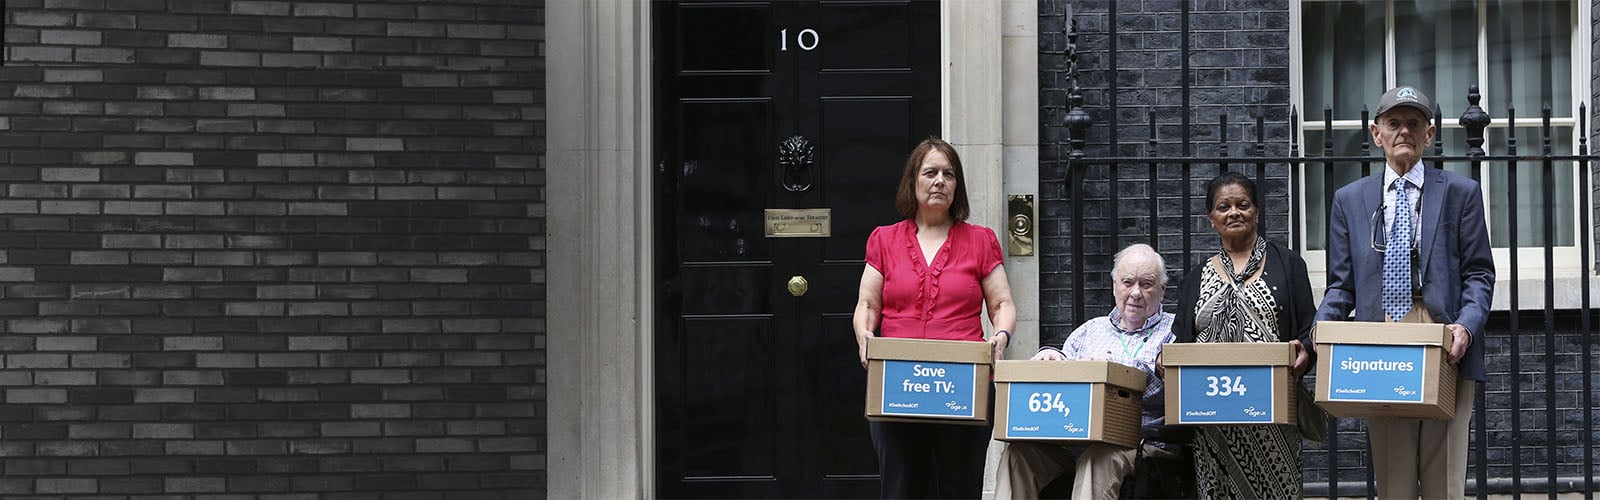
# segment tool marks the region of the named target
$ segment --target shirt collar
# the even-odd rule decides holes
[[[1404,177],[1408,182],[1412,188],[1420,188],[1424,183],[1423,164],[1419,159],[1418,162],[1408,171]],[[1394,170],[1385,164],[1382,188],[1386,191],[1390,190],[1395,180],[1400,177]]]
[[[1113,308],[1109,315],[1109,319],[1111,324],[1114,329],[1121,333],[1130,334],[1138,334],[1147,332],[1159,324],[1165,318],[1164,308],[1160,309],[1145,320],[1144,324],[1136,330],[1132,331],[1124,330],[1120,325],[1121,312],[1119,308]]]

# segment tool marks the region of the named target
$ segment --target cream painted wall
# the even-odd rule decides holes
[[[551,1],[546,10],[548,107],[550,128],[548,139],[548,299],[547,408],[549,431],[548,469],[550,498],[653,498],[653,396],[651,380],[651,257],[649,159],[649,55],[650,6],[648,0]],[[942,7],[943,119],[946,139],[957,146],[966,162],[975,221],[1004,234],[1006,194],[1037,194],[1037,43],[1035,2],[1024,0],[945,0]],[[1006,266],[1019,312],[1017,340],[1008,357],[1030,356],[1038,342],[1037,261],[1034,257],[1007,257]]]

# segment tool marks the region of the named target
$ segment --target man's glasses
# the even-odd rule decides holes
[[[1387,249],[1387,245],[1385,213],[1388,203],[1386,202],[1379,205],[1372,215],[1370,225],[1372,229],[1371,238],[1371,247],[1375,252],[1384,253]],[[1420,195],[1417,203],[1413,204],[1416,211],[1412,217],[1420,217]],[[1418,249],[1414,243],[1412,250],[1415,256]],[[1413,230],[1413,238],[1416,238],[1416,232]],[[1388,196],[1387,191],[1385,196]]]
[[[1388,248],[1387,242],[1386,225],[1384,219],[1385,205],[1380,205],[1371,217],[1371,248],[1378,253],[1385,253]],[[1410,252],[1412,283],[1413,291],[1419,293],[1421,282],[1420,249],[1417,241],[1414,240]],[[1417,234],[1413,232],[1413,239]]]
[[[1381,253],[1386,252],[1387,248],[1386,226],[1384,216],[1386,204],[1380,204],[1372,215],[1370,225],[1372,229],[1371,238],[1371,248],[1375,251]]]

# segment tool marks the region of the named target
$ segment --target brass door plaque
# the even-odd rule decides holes
[[[765,209],[765,237],[831,237],[831,209],[823,208],[819,209]]]

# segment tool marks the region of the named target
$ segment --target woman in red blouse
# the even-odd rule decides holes
[[[970,212],[961,162],[952,145],[931,137],[914,147],[906,164],[896,197],[896,207],[907,219],[895,224],[876,228],[867,241],[866,260],[853,322],[861,364],[866,367],[866,341],[873,336],[985,342],[980,315],[986,305],[996,332],[989,340],[996,359],[1002,358],[1016,319],[998,240],[992,229],[964,222]],[[981,494],[983,469],[990,431],[987,427],[953,424],[870,422],[870,428],[880,467],[881,493],[884,498],[978,498]]]

